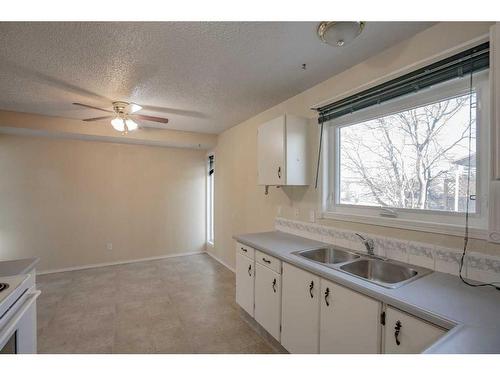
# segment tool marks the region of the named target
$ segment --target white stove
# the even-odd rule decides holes
[[[0,277],[0,354],[3,353],[13,354],[18,353],[36,353],[36,300],[40,292],[35,289],[34,279],[30,274],[5,277]]]
[[[18,275],[16,276],[4,277],[0,277],[0,320],[6,311],[13,303],[18,298],[29,288],[29,285],[22,285],[30,275]]]

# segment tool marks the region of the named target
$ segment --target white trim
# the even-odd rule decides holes
[[[411,108],[462,94],[468,86],[468,79],[453,80],[418,93],[359,111],[354,114],[345,116],[325,123],[326,129],[326,136],[323,141],[325,160],[323,167],[325,180],[321,194],[323,216],[327,218],[407,229],[412,229],[410,225],[415,225],[415,229],[421,231],[453,235],[463,235],[464,213],[433,210],[389,208],[395,210],[400,217],[387,219],[380,216],[381,207],[376,206],[339,204],[340,182],[337,175],[340,173],[339,158],[340,147],[338,134],[341,128],[363,122],[373,118],[388,115],[402,109]],[[487,239],[486,230],[488,223],[488,184],[490,172],[488,154],[488,133],[489,116],[488,100],[483,100],[477,110],[477,135],[476,144],[478,168],[476,187],[478,207],[476,213],[470,215],[471,224],[475,233],[474,238]],[[488,73],[481,72],[475,77],[474,84],[479,98],[485,94],[488,99]]]
[[[68,267],[64,268],[41,271],[41,272],[37,271],[37,275],[40,275],[56,273],[87,269],[104,267],[123,264],[136,263],[162,259],[187,256],[203,254],[207,252],[204,251],[195,251],[197,252],[180,253],[151,257],[127,260],[123,260],[111,262],[106,262],[86,265],[82,266]]]
[[[323,213],[322,218],[336,220],[381,226],[417,231],[457,236],[464,236],[464,227],[459,225],[455,225],[426,221],[422,221],[398,218],[390,218],[340,213],[327,212]],[[472,238],[486,240],[488,237],[488,230],[477,228],[469,228],[469,236]]]
[[[235,273],[235,269],[234,268],[230,266],[219,258],[213,254],[207,251],[206,253],[215,260],[227,268],[234,273]]]
[[[214,246],[215,234],[215,172],[211,179],[206,163],[210,159],[210,155],[214,157],[214,166],[216,162],[216,154],[214,150],[210,150],[210,151],[206,153],[205,160],[205,238],[206,246]],[[212,213],[211,217],[209,217],[209,203],[212,209]],[[213,237],[210,241],[209,239],[209,234],[211,228]],[[211,181],[213,186],[209,186]],[[208,195],[211,193],[211,196]]]

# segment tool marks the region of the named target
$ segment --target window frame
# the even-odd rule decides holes
[[[215,193],[215,153],[211,152],[206,155],[206,243],[210,246],[214,247],[215,237],[214,223]],[[209,173],[210,169],[210,157],[213,157],[214,172],[211,176]]]
[[[423,209],[414,209],[359,205],[340,204],[340,181],[339,177],[340,169],[340,152],[339,133],[341,128],[357,124],[374,118],[386,116],[406,110],[464,94],[469,92],[470,81],[467,76],[461,79],[455,79],[416,93],[392,100],[374,107],[366,108],[349,115],[343,116],[325,123],[325,136],[323,142],[322,175],[323,179],[321,199],[321,205],[322,217],[326,218],[409,229],[414,229],[447,234],[463,234],[464,213]],[[489,69],[473,75],[473,87],[478,96],[476,114],[476,206],[477,212],[469,215],[472,237],[483,238],[488,228],[488,195],[490,175],[490,147],[489,143],[490,103]],[[397,218],[381,216],[381,212],[391,210],[397,213]]]

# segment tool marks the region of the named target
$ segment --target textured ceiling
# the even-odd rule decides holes
[[[398,42],[403,40],[428,27],[432,23],[386,22],[368,22],[361,36],[345,48],[337,49],[321,43],[316,36],[317,23],[291,22],[228,22],[104,23],[0,23],[0,109],[80,119],[99,116],[102,112],[78,108],[70,104],[75,101],[109,108],[112,100],[133,101],[146,107],[141,113],[170,117],[170,122],[165,128],[201,132],[216,133],[235,125],[268,108],[295,95]],[[303,63],[307,64],[307,70],[300,69]]]

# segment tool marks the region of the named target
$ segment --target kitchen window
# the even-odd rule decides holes
[[[343,115],[325,122],[325,139],[323,212],[325,217],[395,226],[418,222],[429,229],[445,225],[463,225],[466,208],[468,203],[471,227],[482,229],[487,227],[487,214],[489,175],[489,95],[488,69],[473,74],[471,91],[471,76],[467,74],[397,98]],[[470,139],[470,165],[469,160],[469,135]],[[468,195],[467,190],[468,179],[470,183]]]
[[[207,185],[206,190],[207,194],[206,199],[206,216],[207,214],[206,220],[207,226],[206,230],[207,234],[207,241],[210,245],[214,245],[214,189],[215,167],[215,158],[213,154],[208,156],[207,163]]]

